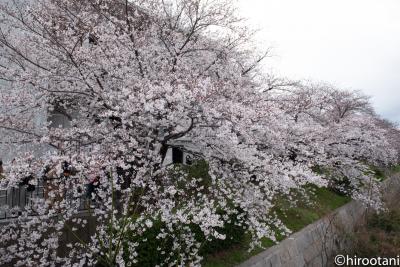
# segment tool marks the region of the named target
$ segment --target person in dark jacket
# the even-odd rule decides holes
[[[4,174],[3,163],[1,159],[0,160],[0,179],[4,178]]]
[[[27,176],[20,182],[20,184],[18,185],[22,186],[26,186],[26,191],[29,192],[33,192],[35,189],[35,185],[30,182],[34,180],[34,176],[31,174]]]

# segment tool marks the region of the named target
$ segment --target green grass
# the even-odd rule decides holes
[[[287,198],[280,199],[276,204],[276,211],[278,216],[287,227],[294,232],[300,230],[309,224],[311,224],[325,215],[349,202],[350,198],[346,196],[340,195],[326,188],[321,188],[311,187],[307,189],[306,194],[310,199],[310,201],[305,200],[299,201],[294,207]]]
[[[245,261],[251,257],[256,255],[265,249],[259,248],[254,250],[249,253],[248,250],[248,245],[250,242],[250,237],[247,237],[245,241],[241,245],[237,246],[225,251],[219,252],[215,254],[208,256],[202,264],[202,266],[207,267],[220,267],[235,266]],[[272,240],[264,238],[261,242],[262,242],[262,246],[266,248],[274,245],[274,242]]]
[[[291,231],[295,232],[314,222],[349,202],[351,198],[337,193],[327,188],[318,188],[314,186],[309,186],[306,190],[307,198],[299,194],[296,205],[286,197],[283,196],[276,198],[274,211],[282,221]],[[206,267],[226,267],[238,265],[253,256],[261,252],[266,248],[273,246],[275,243],[269,239],[261,239],[263,248],[258,248],[249,253],[248,250],[248,245],[250,242],[250,237],[247,237],[242,243],[227,250],[216,253],[212,255],[208,255],[203,262],[202,265]],[[376,178],[382,181],[386,178],[384,171],[378,168],[372,168]],[[400,164],[391,168],[389,172],[391,174],[400,172]],[[287,237],[278,232],[275,236],[280,241]],[[318,173],[324,173],[328,171],[317,167],[314,171]],[[195,170],[192,176],[197,176]],[[203,174],[203,171],[198,174]]]
[[[378,167],[376,167],[373,166],[369,168],[374,172],[374,177],[380,181],[384,181],[386,179],[385,172],[384,170]]]
[[[400,165],[395,165],[388,168],[383,168],[374,166],[370,166],[371,171],[373,171],[374,175],[374,177],[380,181],[384,181],[384,180],[392,175],[400,172]]]
[[[399,173],[400,171],[400,165],[395,165],[397,166],[394,166],[391,168],[391,172],[394,173]]]
[[[289,229],[295,232],[316,221],[325,215],[349,202],[351,198],[340,195],[326,188],[309,187],[306,191],[310,201],[306,200],[300,201],[294,207],[287,198],[283,197],[276,199],[276,207],[274,210],[278,216]],[[259,248],[249,253],[248,250],[248,245],[250,241],[249,237],[241,244],[228,250],[217,253],[213,255],[209,255],[203,262],[203,266],[208,267],[226,267],[238,265],[253,256],[263,251],[264,249]],[[267,239],[263,239],[262,244],[264,248],[270,247],[274,245],[274,241]],[[277,232],[277,239],[281,240],[286,237]],[[305,199],[307,198],[301,197],[299,194],[299,199]]]

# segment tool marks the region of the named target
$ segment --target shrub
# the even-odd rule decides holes
[[[371,257],[375,256],[386,257],[395,257],[400,254],[400,209],[397,209],[378,214],[374,214],[367,218],[367,223],[356,232],[354,242],[353,253],[360,257]]]
[[[245,229],[241,226],[237,226],[238,222],[235,215],[230,215],[228,220],[223,227],[215,229],[221,234],[226,235],[224,240],[214,238],[210,240],[206,240],[203,234],[199,228],[195,231],[196,235],[196,239],[203,244],[200,250],[200,255],[204,256],[208,254],[212,254],[220,252],[226,250],[242,243],[245,237]],[[225,212],[221,211],[221,215]]]
[[[145,230],[145,232],[140,235],[132,231],[128,231],[126,234],[126,241],[130,241],[124,243],[124,252],[123,257],[125,258],[125,262],[130,262],[130,256],[129,243],[137,243],[138,245],[136,249],[137,257],[135,258],[137,262],[131,266],[141,266],[145,267],[150,266],[162,265],[168,258],[173,259],[178,257],[173,253],[172,248],[173,241],[169,234],[163,239],[157,239],[157,236],[161,233],[162,229],[166,229],[165,224],[159,220],[154,220],[152,227]],[[161,251],[165,251],[165,253],[161,253]]]
[[[132,266],[139,266],[144,267],[157,265],[162,266],[167,262],[179,261],[179,253],[173,250],[173,245],[174,241],[168,231],[165,223],[158,219],[153,221],[153,224],[151,228],[146,229],[143,233],[139,234],[130,230],[125,233],[124,244],[124,251],[123,256],[126,262],[132,262],[132,260],[129,248],[129,244],[138,244],[135,250],[137,254],[136,261]],[[201,244],[200,251],[200,255],[204,256],[208,254],[216,253],[230,248],[242,242],[245,236],[245,230],[241,227],[237,225],[234,215],[231,215],[229,220],[224,226],[216,230],[221,234],[227,235],[224,240],[216,239],[207,240],[198,225],[193,224],[188,226],[195,233],[195,240]],[[161,232],[168,233],[162,238],[158,237]],[[177,231],[184,228],[186,226],[181,225]],[[97,266],[108,266],[103,263]]]

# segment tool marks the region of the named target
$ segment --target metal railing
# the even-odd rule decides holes
[[[45,193],[46,182],[39,180],[34,190],[30,192],[27,190],[27,186],[21,186],[14,188],[10,188],[6,190],[0,190],[0,221],[3,220],[16,218],[20,216],[22,212],[27,211],[29,216],[33,216],[38,215],[29,207],[34,203],[35,199],[42,199],[46,198]],[[88,209],[92,205],[92,201],[88,199],[83,195],[82,196],[74,200],[78,200],[77,211],[83,211]],[[62,194],[66,199],[72,201],[73,197],[67,194]]]

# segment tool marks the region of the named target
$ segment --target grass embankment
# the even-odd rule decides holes
[[[293,205],[291,201],[286,198],[278,198],[276,201],[276,205],[275,212],[282,221],[291,231],[295,232],[316,221],[327,214],[350,201],[350,198],[336,193],[326,188],[321,188],[311,187],[306,190],[308,198],[303,197],[298,199],[296,205]],[[206,258],[202,266],[211,267],[225,267],[238,265],[253,256],[263,251],[263,248],[256,249],[249,253],[248,250],[249,238],[245,238],[241,244],[228,250],[211,255]],[[267,239],[263,239],[262,244],[265,249],[274,245],[274,241]],[[277,233],[277,240],[282,240],[286,237]]]
[[[400,165],[397,165],[393,167],[390,169],[391,174],[392,173],[400,173]]]
[[[350,197],[341,195],[327,188],[323,188],[309,187],[306,192],[309,199],[300,196],[297,200],[296,206],[291,201],[284,197],[276,199],[276,206],[275,211],[284,224],[293,232],[297,232],[306,226],[314,222],[350,201]],[[253,256],[263,251],[263,248],[256,249],[249,253],[248,250],[249,238],[245,238],[242,243],[230,249],[212,255],[208,255],[203,262],[203,266],[208,267],[226,267],[238,265]],[[371,168],[375,173],[375,177],[382,181],[391,175],[400,172],[400,164],[385,171],[379,168]],[[273,246],[275,242],[265,238],[262,242],[263,247],[266,248]],[[286,237],[277,233],[277,239],[280,241]]]
[[[378,167],[370,167],[372,171],[374,171],[375,175],[375,179],[376,178],[381,181],[383,181],[387,178],[394,174],[399,173],[400,173],[400,165],[396,165],[386,169],[382,169]]]

